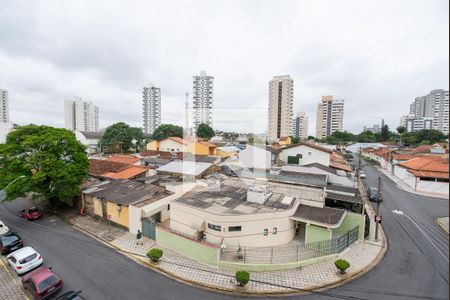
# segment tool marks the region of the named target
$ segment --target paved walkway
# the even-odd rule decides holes
[[[0,300],[18,300],[29,299],[25,295],[18,281],[16,281],[12,274],[8,271],[6,266],[0,258]]]
[[[250,281],[245,288],[245,292],[254,293],[276,293],[301,291],[333,284],[342,280],[341,276],[337,274],[337,270],[334,264],[335,257],[310,265],[291,270],[252,272]],[[223,290],[236,291],[236,284],[234,278],[234,272],[214,266],[204,264],[179,254],[163,247],[158,246],[165,252],[157,267],[164,272],[179,279],[192,283]],[[376,242],[372,241],[359,241],[338,256],[350,262],[351,267],[347,270],[347,277],[351,277],[362,271],[368,267],[374,265],[385,249],[384,235],[380,235],[380,240]],[[117,227],[114,231],[114,237],[110,243],[125,252],[146,263],[150,262],[145,255],[150,248],[157,246],[154,241],[144,237],[142,245],[137,245],[135,235]],[[95,220],[91,217],[73,214],[64,216],[80,229],[96,236],[105,235],[108,230],[109,225],[104,222]]]
[[[393,175],[387,170],[381,167],[376,167],[377,170],[381,172],[392,180],[392,181],[396,183],[399,188],[405,191],[419,195],[430,197],[434,197],[438,198],[449,199],[449,195],[447,195],[440,193],[425,192],[419,191],[414,190],[414,189],[405,183],[399,178],[397,176]]]
[[[441,217],[443,218],[438,218],[437,217],[436,222],[448,235],[449,233],[449,217]]]

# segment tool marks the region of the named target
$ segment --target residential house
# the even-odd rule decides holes
[[[294,144],[286,146],[280,149],[279,159],[285,163],[293,165],[305,165],[313,163],[318,163],[326,166],[330,165],[331,158],[330,157],[333,152],[331,149],[327,148],[311,142],[302,142],[298,144]]]
[[[269,146],[255,144],[253,145],[247,144],[246,148],[240,151],[238,155],[240,164],[250,169],[268,169],[277,163],[280,150]]]
[[[115,154],[106,159],[106,161],[116,162],[123,163],[131,165],[135,165],[137,166],[141,165],[141,160],[138,156],[124,155]]]
[[[88,214],[104,219],[128,229],[130,224],[129,209],[129,205],[138,205],[138,203],[147,203],[154,202],[174,194],[164,188],[151,184],[146,184],[142,182],[125,179],[111,179],[95,184],[88,188],[82,191],[82,206]]]
[[[189,152],[195,155],[216,155],[217,147],[215,144],[204,141],[194,141],[190,143],[189,142],[187,149]]]
[[[143,166],[139,166],[116,161],[96,159],[90,159],[89,162],[88,174],[93,177],[103,179],[108,178],[112,178],[119,179],[117,178],[128,179],[133,179],[147,176],[151,174],[152,172],[150,167]]]
[[[158,174],[166,174],[170,175],[175,178],[198,179],[202,178],[207,175],[211,174],[219,170],[220,168],[210,163],[191,161],[173,161],[158,168],[157,171]]]
[[[188,148],[189,140],[178,137],[169,137],[165,139],[160,141],[153,141],[148,144],[147,145],[147,150],[165,151],[168,152],[188,152]]]
[[[217,151],[216,155],[222,157],[222,158],[226,158],[232,156],[237,156],[240,150],[240,149],[235,146],[223,146],[221,147],[217,147]]]

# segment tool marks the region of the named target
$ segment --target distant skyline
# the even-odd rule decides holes
[[[448,1],[317,1],[306,3],[299,1],[287,1],[280,5],[275,1],[206,1],[166,1],[162,2],[134,1],[125,3],[110,2],[106,11],[104,2],[94,1],[59,2],[49,1],[4,1],[0,13],[0,88],[9,91],[10,121],[20,124],[33,123],[64,127],[64,100],[79,97],[96,104],[100,111],[100,129],[120,121],[142,128],[142,89],[149,81],[161,88],[162,122],[183,125],[185,92],[189,92],[192,108],[192,77],[205,69],[214,79],[214,110],[231,113],[229,122],[224,114],[213,113],[214,128],[220,130],[263,133],[267,130],[269,81],[276,75],[290,75],[295,82],[293,115],[302,110],[309,118],[309,134],[314,135],[317,105],[323,95],[333,95],[338,99],[345,99],[344,130],[360,133],[365,125],[380,124],[383,117],[392,130],[398,125],[400,116],[408,113],[407,108],[414,99],[434,89],[448,89],[449,75],[449,28]]]

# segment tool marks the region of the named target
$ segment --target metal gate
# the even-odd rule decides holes
[[[156,240],[156,223],[151,220],[147,219],[143,219],[142,222],[142,234],[147,237],[153,240]]]

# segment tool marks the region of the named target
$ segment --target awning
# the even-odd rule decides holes
[[[345,210],[327,207],[315,207],[304,205],[299,205],[294,215],[290,217],[293,220],[311,224],[328,228],[338,228],[341,224],[347,213]]]

